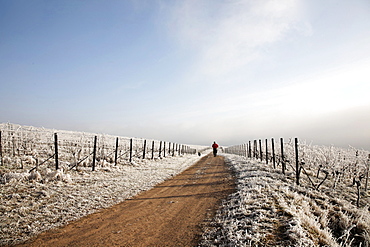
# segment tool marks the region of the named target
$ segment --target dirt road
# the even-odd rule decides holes
[[[229,170],[225,165],[223,156],[206,155],[195,164],[177,176],[158,185],[152,189],[124,202],[98,212],[71,223],[61,228],[48,231],[43,233],[20,246],[196,246],[201,233],[201,228],[205,221],[213,216],[216,209],[221,200],[234,191],[234,182]]]

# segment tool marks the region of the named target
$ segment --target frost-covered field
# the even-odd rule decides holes
[[[46,129],[28,126],[9,124],[0,124],[1,143],[0,188],[0,245],[9,245],[21,242],[45,230],[63,225],[70,221],[75,220],[103,208],[109,207],[152,187],[161,182],[181,172],[196,162],[201,157],[193,154],[188,154],[178,145],[148,139],[145,149],[143,145],[143,139],[135,138],[119,137],[117,165],[114,161],[114,155],[116,148],[116,137],[107,135]],[[55,160],[54,133],[58,133],[59,169],[56,171]],[[92,172],[93,157],[92,153],[94,136],[98,137],[95,160],[97,165]],[[208,147],[192,146],[191,149],[203,150]],[[130,163],[130,140],[132,144],[132,159]],[[145,151],[146,157],[142,157]]]
[[[15,177],[5,184],[0,184],[0,213],[1,217],[0,228],[0,244],[13,244],[27,239],[45,230],[63,225],[69,221],[74,220],[103,208],[109,207],[152,187],[157,184],[179,173],[196,162],[200,157],[196,155],[185,155],[152,160],[137,160],[131,164],[127,164],[115,166],[98,167],[94,172],[82,169],[78,171],[72,170],[67,173],[47,171],[40,172],[41,177],[48,178],[48,182],[28,178],[29,174],[13,173]]]
[[[211,225],[203,235],[201,246],[370,246],[370,226],[369,199],[365,197],[365,206],[357,208],[355,201],[351,196],[356,190],[349,185],[340,191],[325,186],[320,190],[313,190],[306,186],[297,186],[294,182],[294,175],[290,171],[285,175],[262,162],[240,156],[225,154],[227,161],[236,174],[237,191],[224,201]],[[307,184],[308,180],[302,183]]]
[[[92,137],[97,134],[59,131],[59,152],[60,170],[55,170],[54,159],[46,160],[54,154],[53,139],[54,130],[50,130],[6,124],[6,129],[2,134],[2,154],[3,162],[0,167],[0,245],[11,245],[25,240],[45,230],[60,226],[94,212],[121,202],[181,172],[193,164],[200,158],[198,155],[180,154],[181,149],[171,145],[156,141],[148,140],[148,146],[144,148],[142,139],[134,139],[132,162],[127,161],[129,156],[127,150],[130,138],[120,138],[118,164],[114,164],[115,137],[99,134],[95,172],[91,168]],[[235,174],[237,190],[224,202],[202,237],[201,246],[370,246],[370,221],[369,206],[370,200],[364,188],[364,178],[361,183],[359,207],[357,207],[358,191],[354,182],[368,171],[368,164],[365,158],[366,152],[349,155],[354,150],[344,151],[330,147],[319,148],[301,145],[302,158],[305,162],[305,174],[301,174],[300,186],[296,186],[294,166],[288,164],[286,174],[282,174],[281,168],[278,164],[276,169],[262,161],[224,153],[226,161]],[[293,149],[288,144],[286,151],[288,157],[294,157]],[[89,158],[75,166],[84,156]],[[206,147],[193,146],[194,149],[201,150]],[[143,150],[147,154],[146,158],[142,158]],[[150,158],[152,149],[155,157]],[[204,155],[211,150],[203,150]]]

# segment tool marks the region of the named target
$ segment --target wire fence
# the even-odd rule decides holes
[[[196,154],[197,150],[187,145],[170,142],[148,139],[120,137],[109,135],[67,131],[56,131],[56,130],[11,124],[0,124],[0,165],[9,168],[18,168],[31,167],[31,171],[39,166],[43,165],[58,169],[62,167],[65,169],[76,169],[80,166],[89,167],[94,171],[97,166],[103,166],[108,163],[116,165],[130,163],[139,159],[155,159],[188,154]]]
[[[285,142],[282,137],[278,142],[272,138],[270,140],[266,139],[263,141],[262,139],[245,142],[246,143],[225,148],[225,153],[229,153],[247,157],[271,165],[273,169],[279,169],[283,174],[293,176],[296,185],[301,185],[302,176],[305,176],[308,186],[318,191],[325,182],[327,186],[333,189],[344,187],[340,185],[356,187],[357,193],[357,199],[356,203],[358,207],[361,194],[366,196],[368,190],[369,180],[370,156],[369,152],[364,150],[359,150],[352,147],[346,149],[329,146],[318,146],[299,142],[298,138],[292,138]]]

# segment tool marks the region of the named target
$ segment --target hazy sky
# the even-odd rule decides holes
[[[0,0],[0,121],[59,129],[98,132],[124,136],[150,138],[189,144],[210,144],[215,140],[222,145],[238,144],[254,139],[299,137],[315,144],[343,146],[349,145],[370,150],[370,0],[258,0],[192,0],[107,0]]]

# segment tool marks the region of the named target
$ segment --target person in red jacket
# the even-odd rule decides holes
[[[219,147],[217,143],[215,141],[212,146],[213,150],[214,157],[218,156],[217,155],[217,148]]]

